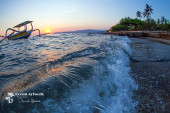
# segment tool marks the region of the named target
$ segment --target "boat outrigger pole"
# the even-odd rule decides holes
[[[37,36],[42,36],[40,34],[40,30],[38,29],[34,29],[36,30],[32,30],[34,31],[38,30],[39,31],[39,35]]]
[[[2,40],[0,40],[1,43],[5,38],[6,40],[6,37],[0,35],[0,37],[4,37]]]
[[[26,21],[17,25],[12,28],[8,28],[6,31],[5,36],[0,36],[1,37],[5,37],[1,40],[0,41],[1,42],[7,38],[9,40],[13,40],[27,38],[31,35],[31,33],[38,30],[39,32],[39,37],[40,35],[40,30],[38,29],[34,29],[33,31],[33,27],[32,22],[34,21]],[[31,29],[29,30],[27,29],[27,25],[30,24],[31,25]],[[25,27],[24,30],[20,31],[20,28],[24,26]],[[12,31],[12,33],[8,34],[8,31]],[[18,30],[15,29],[18,28]]]

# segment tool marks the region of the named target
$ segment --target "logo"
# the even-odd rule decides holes
[[[7,103],[13,103],[13,98],[11,97],[15,96],[12,92],[10,93],[6,93],[8,94],[5,99],[9,102]]]
[[[16,101],[17,99],[19,103],[37,103],[41,101],[36,99],[35,101],[34,97],[37,97],[35,98],[39,97],[44,96],[44,93],[14,93],[10,92],[12,93],[7,93],[7,97],[6,95],[5,100],[9,101],[7,102],[11,104],[11,102],[12,104],[14,100],[13,97],[16,96]]]

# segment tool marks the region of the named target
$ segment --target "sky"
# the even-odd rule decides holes
[[[33,21],[34,28],[39,28],[42,34],[46,29],[50,29],[53,33],[55,32],[70,31],[86,29],[101,29],[108,30],[112,26],[119,22],[120,19],[126,17],[136,18],[136,12],[139,11],[143,12],[145,7],[146,3],[153,7],[153,14],[151,17],[157,20],[163,16],[169,20],[170,20],[170,0],[0,0],[0,35],[5,35],[6,28],[12,27],[22,22],[29,20]]]

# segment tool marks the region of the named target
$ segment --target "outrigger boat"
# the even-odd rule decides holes
[[[4,37],[0,42],[7,38],[9,40],[13,40],[27,38],[31,35],[32,32],[38,30],[39,32],[39,37],[40,35],[40,30],[38,29],[34,29],[33,31],[33,27],[32,22],[34,21],[26,21],[24,22],[23,22],[13,27],[13,30],[12,28],[8,28],[6,31],[5,36],[0,36],[0,37]],[[27,25],[30,24],[31,25],[31,29],[29,30],[27,29]],[[24,30],[20,31],[21,26],[22,27],[25,26]],[[12,31],[12,33],[8,34],[9,31]],[[16,30],[17,29],[19,30]]]

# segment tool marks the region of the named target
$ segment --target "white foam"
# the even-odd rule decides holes
[[[93,70],[94,76],[80,84],[79,88],[75,89],[72,89],[70,94],[69,94],[59,102],[55,100],[49,99],[45,100],[43,103],[43,108],[39,109],[42,112],[63,113],[67,112],[72,113],[91,113],[95,111],[95,110],[99,110],[100,112],[111,113],[120,113],[127,112],[125,113],[135,112],[135,108],[134,108],[137,103],[133,102],[132,98],[131,98],[133,95],[132,90],[136,89],[138,87],[137,86],[134,81],[129,74],[130,70],[129,63],[129,59],[127,54],[131,52],[130,48],[127,43],[128,42],[129,42],[127,38],[123,39],[123,38],[113,43],[120,46],[118,46],[114,49],[109,47],[104,49],[108,49],[106,50],[112,54],[109,54],[108,58],[102,61],[102,65],[100,64],[95,66]],[[38,108],[34,108],[33,111],[37,111]]]

